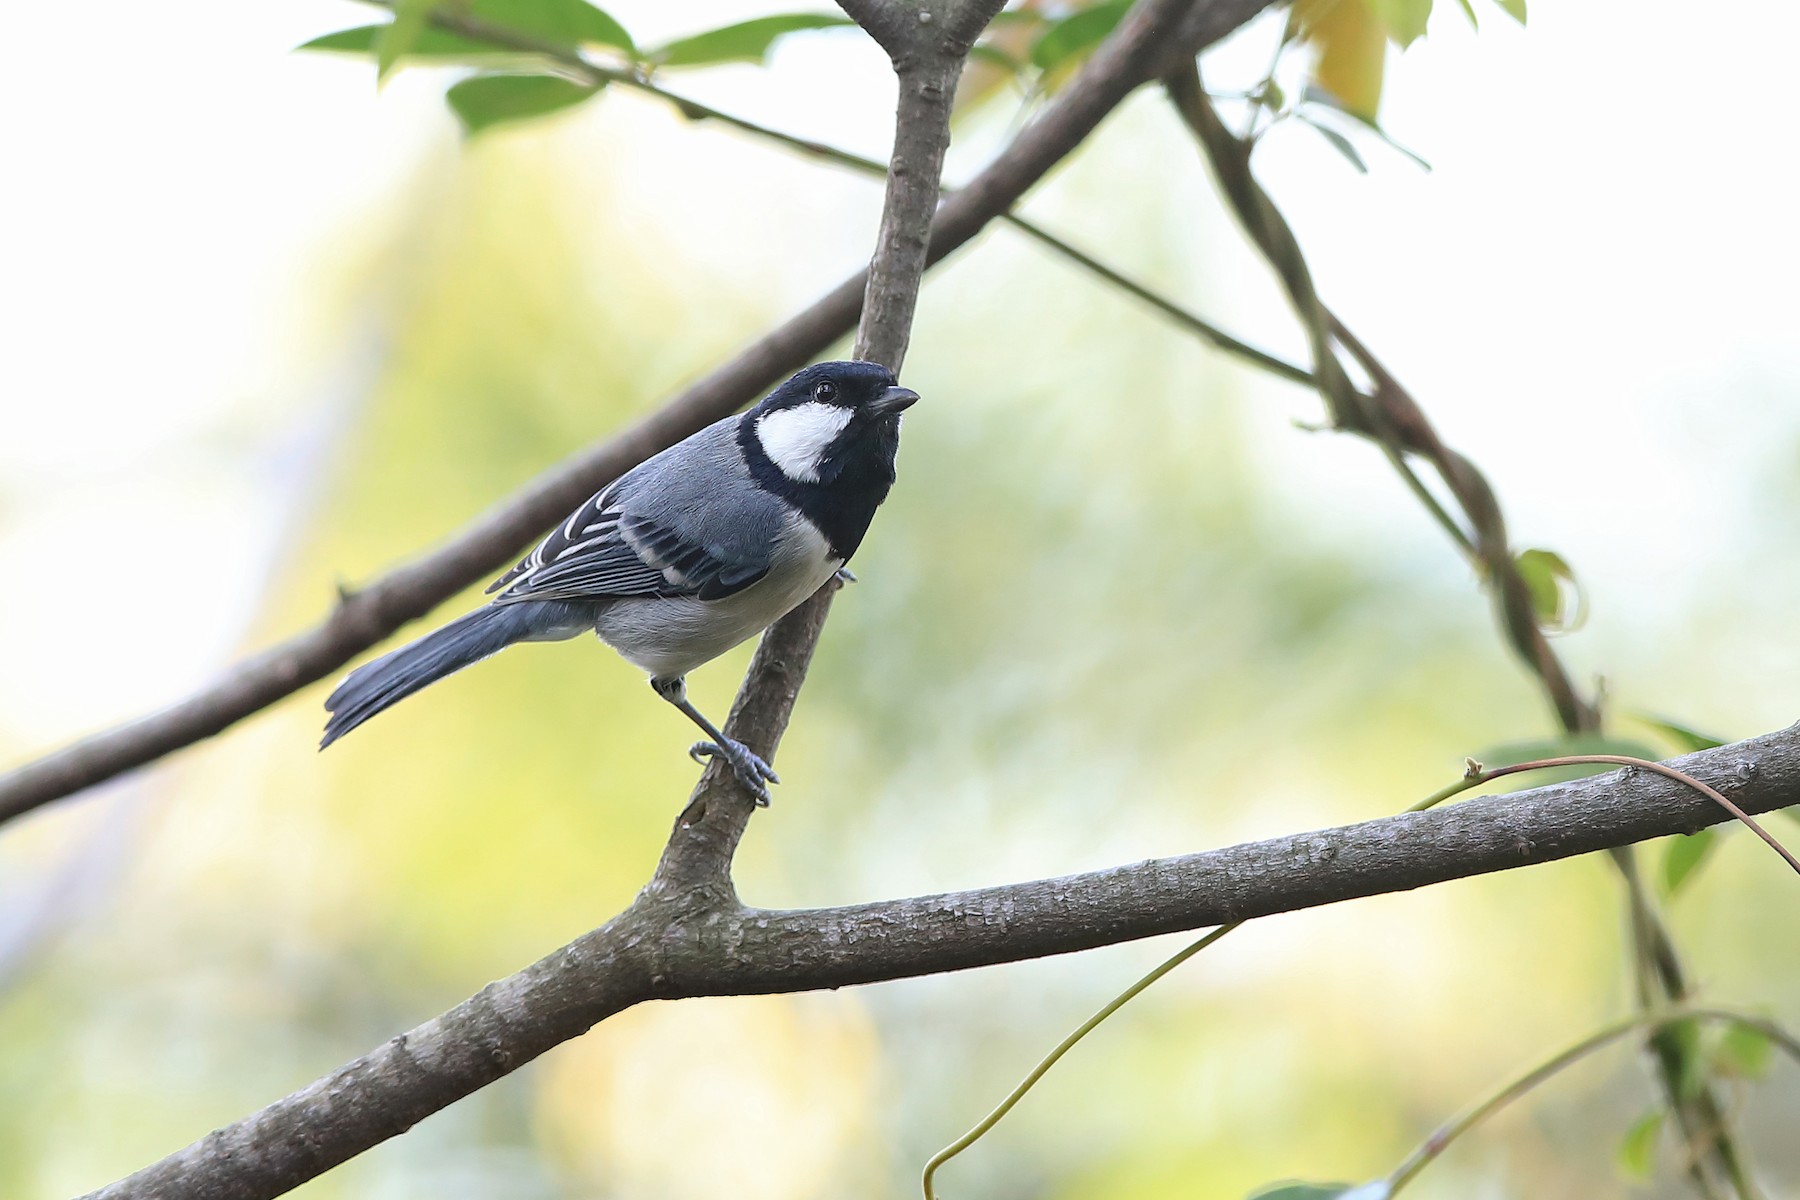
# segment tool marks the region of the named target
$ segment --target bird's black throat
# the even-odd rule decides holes
[[[898,413],[854,422],[834,442],[820,464],[818,482],[795,481],[767,455],[755,430],[755,417],[747,413],[738,423],[737,442],[757,486],[790,502],[819,529],[830,545],[834,557],[847,562],[863,540],[877,508],[884,501],[895,480],[900,423]]]

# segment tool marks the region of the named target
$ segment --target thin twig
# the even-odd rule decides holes
[[[1771,834],[1756,820],[1719,791],[1688,774],[1664,763],[1632,756],[1605,754],[1577,754],[1539,760],[1483,770],[1476,782],[1485,782],[1513,774],[1566,765],[1605,764],[1648,770],[1665,776],[1699,792],[1753,832],[1782,858],[1796,874],[1800,876],[1800,859]]]
[[[1572,1065],[1630,1033],[1642,1030],[1664,1030],[1678,1023],[1697,1020],[1728,1023],[1756,1030],[1800,1063],[1800,1041],[1773,1020],[1711,1006],[1676,1006],[1664,1009],[1637,1013],[1610,1023],[1574,1043],[1499,1088],[1426,1140],[1387,1177],[1387,1196],[1394,1196],[1451,1145],[1493,1115]]]
[[[908,345],[921,282],[927,266],[932,220],[939,202],[943,159],[949,144],[951,107],[967,48],[953,43],[942,19],[935,27],[915,24],[900,50],[892,44],[893,30],[864,26],[892,55],[898,83],[895,134],[882,215],[871,260],[854,352],[856,358],[880,362],[898,375]],[[834,579],[774,624],[765,637],[764,644],[790,647],[776,654],[759,646],[724,731],[772,761],[775,745],[787,723],[838,586]],[[731,861],[753,808],[753,795],[719,755],[702,775],[657,874],[709,878],[729,897]],[[957,18],[984,11],[983,27],[1003,0],[963,0]],[[846,10],[861,23],[861,5]]]
[[[963,1135],[940,1150],[926,1164],[922,1173],[922,1187],[926,1200],[935,1200],[934,1176],[942,1166],[968,1149],[993,1129],[1066,1053],[1131,1000],[1199,952],[1241,926],[1244,922],[1233,922],[1211,931],[1169,956],[1111,1000],[1049,1052],[991,1112]],[[1469,759],[1469,770],[1461,780],[1438,791],[1402,811],[1408,813],[1423,812],[1456,795],[1479,786],[1486,781],[1478,763]]]
[[[962,1136],[936,1153],[923,1168],[921,1183],[926,1200],[936,1200],[933,1177],[941,1167],[970,1147],[1004,1118],[1012,1109],[1065,1054],[1122,1007],[1190,958],[1242,925],[1237,922],[1219,927],[1187,945],[1159,964],[1106,1004],[1053,1048],[990,1113]]]

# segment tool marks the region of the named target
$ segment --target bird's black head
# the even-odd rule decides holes
[[[902,413],[918,399],[917,394],[898,385],[892,372],[878,363],[845,361],[820,364],[801,370],[742,416],[738,439],[758,484],[791,500],[825,532],[843,558],[852,552],[893,482]]]
[[[845,361],[815,365],[797,373],[749,411],[745,417],[763,454],[787,479],[797,484],[831,485],[847,471],[883,465],[891,484],[901,413],[919,398],[914,393],[898,386],[892,372],[878,363]]]

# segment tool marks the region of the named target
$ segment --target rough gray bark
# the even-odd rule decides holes
[[[1560,859],[1716,824],[1725,816],[1707,800],[1658,774],[1627,771],[1348,826],[1060,878],[885,902],[810,910],[763,910],[738,904],[727,880],[665,875],[670,862],[624,913],[584,937],[300,1091],[99,1192],[87,1200],[256,1200],[277,1195],[415,1124],[620,1010],[648,999],[806,991],[944,972],[1032,958],[1296,910]],[[1676,765],[1725,792],[1751,814],[1800,803],[1799,726],[1677,760]]]
[[[895,136],[888,166],[883,210],[866,284],[854,357],[882,363],[900,374],[924,272],[928,266],[933,220],[940,201],[943,163],[950,140],[950,120],[955,88],[971,43],[1002,6],[1004,0],[944,0],[916,11],[880,0],[854,1],[844,7],[890,54],[897,81]],[[753,739],[781,736],[839,583],[833,579],[769,630],[741,688],[725,731],[772,761],[774,746]],[[697,784],[689,809],[699,826],[718,825],[717,841],[674,839],[668,851],[679,858],[688,844],[718,852],[712,861],[695,863],[690,872],[729,879],[729,861],[747,820],[751,795],[718,758]],[[1113,56],[1101,53],[1089,70],[1103,78],[1123,75]],[[1172,27],[1187,0],[1170,0],[1153,19]],[[1136,37],[1149,44],[1141,31],[1124,30],[1108,46],[1112,50]],[[689,874],[689,867],[665,854],[664,867]],[[756,703],[757,693],[766,693],[767,703]]]

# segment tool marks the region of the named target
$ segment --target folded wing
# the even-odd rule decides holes
[[[748,483],[746,474],[701,470],[664,452],[586,501],[516,566],[487,589],[500,602],[553,599],[580,601],[627,597],[693,596],[705,600],[721,599],[754,584],[770,571],[786,524],[778,499]],[[737,452],[725,429],[709,429],[697,439],[689,456],[723,457]],[[745,478],[743,487],[722,493],[715,480]]]

